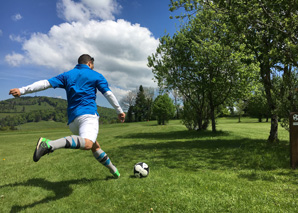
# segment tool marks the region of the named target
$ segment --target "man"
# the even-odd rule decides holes
[[[68,115],[68,124],[70,129],[74,135],[69,136],[55,140],[50,140],[42,137],[38,140],[36,148],[32,159],[36,162],[44,155],[52,152],[57,149],[63,148],[67,148],[89,150],[91,149],[95,158],[102,164],[108,168],[115,178],[121,177],[118,170],[112,163],[108,156],[101,148],[99,144],[96,140],[97,139],[99,123],[98,122],[99,114],[98,116],[96,101],[95,103],[97,88],[116,110],[118,115],[118,119],[123,123],[125,119],[125,115],[114,95],[109,88],[106,80],[100,73],[93,71],[94,67],[94,60],[90,55],[84,54],[79,57],[78,62],[75,68],[67,72],[61,74],[48,80],[44,80],[38,81],[30,85],[20,88],[11,89],[9,93],[15,97],[19,97],[22,95],[47,89],[52,87],[55,88],[62,88],[66,90],[68,105],[67,111]]]

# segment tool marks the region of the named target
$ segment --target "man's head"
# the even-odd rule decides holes
[[[84,64],[88,65],[92,70],[94,67],[94,58],[87,54],[85,54],[81,55],[78,59],[78,64]]]

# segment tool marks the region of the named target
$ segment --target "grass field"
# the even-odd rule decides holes
[[[178,121],[171,121],[167,126],[159,126],[154,122],[114,124],[101,126],[98,140],[113,162],[118,168],[121,174],[121,179],[112,179],[108,170],[97,162],[93,157],[90,151],[72,150],[57,150],[53,153],[45,156],[37,163],[33,162],[32,157],[37,139],[42,136],[54,139],[70,135],[70,132],[64,124],[46,122],[34,123],[21,126],[21,131],[0,132],[0,212],[180,212],[298,212],[298,171],[290,169],[289,156],[289,134],[283,129],[279,127],[279,136],[282,142],[278,145],[268,145],[266,141],[269,133],[270,123],[258,123],[251,119],[242,119],[241,124],[235,119],[222,118],[218,120],[218,133],[214,134],[209,131],[203,132],[190,132]],[[146,162],[150,167],[150,173],[147,178],[139,179],[133,177],[133,168],[134,164],[141,161]]]

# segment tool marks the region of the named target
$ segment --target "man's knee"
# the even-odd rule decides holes
[[[85,150],[89,150],[92,149],[94,143],[90,140],[86,138],[84,138],[85,140]]]
[[[100,146],[98,142],[97,141],[94,143],[90,140],[86,138],[84,138],[85,140],[85,150],[90,150],[91,148],[92,152],[98,151],[96,150],[100,149]]]
[[[93,144],[92,148],[92,152],[94,152],[100,149],[100,146],[98,142],[97,141]]]

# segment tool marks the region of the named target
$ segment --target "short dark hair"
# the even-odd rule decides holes
[[[86,64],[90,61],[92,61],[92,64],[94,62],[94,58],[87,54],[85,54],[81,55],[78,59],[78,64]]]

